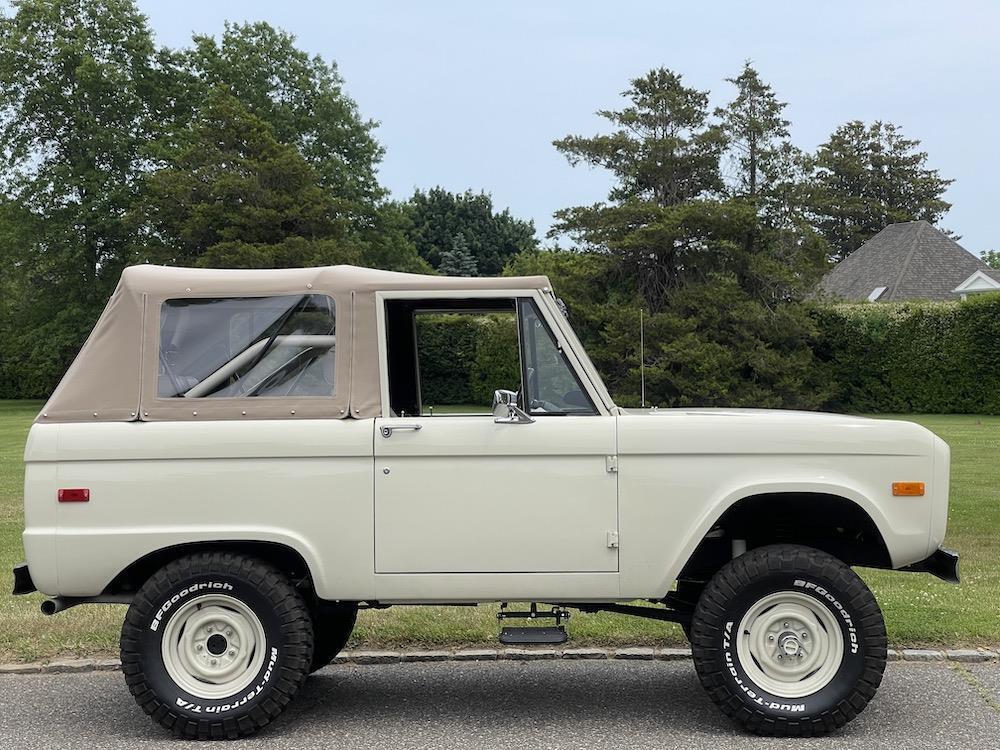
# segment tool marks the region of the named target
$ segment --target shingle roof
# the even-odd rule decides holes
[[[887,288],[878,298],[880,302],[912,299],[943,300],[957,299],[954,289],[979,269],[1000,283],[1000,271],[991,268],[952,239],[924,220],[889,225],[833,268],[819,283],[820,292],[850,300],[866,300],[878,286]]]

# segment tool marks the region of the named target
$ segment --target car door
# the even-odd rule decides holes
[[[578,364],[555,336],[536,299],[526,297],[515,300],[520,358],[521,388],[518,398],[531,421],[498,423],[491,413],[445,415],[440,408],[431,416],[427,407],[414,408],[415,416],[389,416],[375,420],[375,573],[605,573],[618,571],[617,528],[617,485],[614,460],[616,440],[615,418],[598,406],[573,367]],[[404,367],[405,357],[392,356],[390,367]],[[418,364],[413,376],[420,383],[422,375]],[[462,363],[453,360],[453,370],[462,372]]]

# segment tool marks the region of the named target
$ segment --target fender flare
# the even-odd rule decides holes
[[[727,489],[709,503],[693,528],[684,547],[676,555],[672,567],[658,586],[658,590],[668,591],[676,578],[706,535],[725,513],[738,502],[746,498],[759,495],[788,493],[829,495],[842,498],[855,504],[871,519],[887,548],[894,567],[898,564],[888,543],[889,524],[885,516],[875,503],[861,491],[848,485],[834,482],[790,480],[750,484]]]

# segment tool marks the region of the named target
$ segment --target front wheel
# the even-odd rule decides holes
[[[800,736],[820,734],[839,728],[859,714],[875,694],[885,669],[887,640],[883,616],[871,591],[847,565],[820,550],[795,545],[775,545],[755,549],[729,562],[714,577],[700,597],[694,613],[691,630],[693,660],[703,686],[722,711],[750,731],[767,735]]]
[[[121,639],[121,660],[127,684],[136,701],[148,715],[178,736],[202,739],[224,739],[252,734],[275,718],[291,700],[307,676],[313,653],[313,631],[308,608],[299,593],[279,571],[264,561],[229,553],[201,553],[178,559],[154,574],[139,590],[125,618]]]

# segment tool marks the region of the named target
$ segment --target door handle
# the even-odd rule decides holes
[[[422,429],[422,424],[394,424],[392,425],[383,425],[380,429],[381,433],[384,438],[390,438],[394,430],[407,430],[418,431]]]

